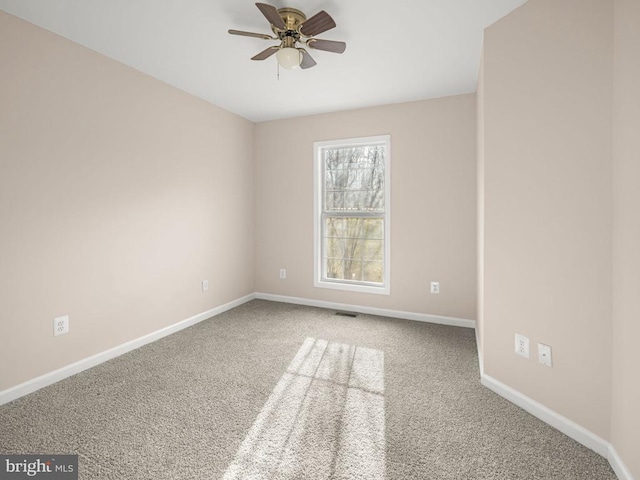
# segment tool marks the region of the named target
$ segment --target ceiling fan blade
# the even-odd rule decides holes
[[[275,53],[276,53],[279,48],[278,46],[273,46],[264,50],[253,57],[252,56],[251,60],[263,60],[269,57]]]
[[[336,24],[332,17],[324,11],[321,11],[305,21],[302,25],[299,30],[303,35],[309,37],[314,36],[336,27]]]
[[[276,27],[281,30],[286,30],[286,26],[283,20],[280,16],[277,9],[274,6],[262,3],[256,3],[256,5],[269,22]]]
[[[267,39],[276,39],[276,38],[266,34],[264,34],[234,30],[233,31],[232,29],[228,31],[229,34],[245,36],[258,38]]]
[[[310,39],[306,44],[311,48],[340,54],[344,52],[346,48],[346,43],[344,42],[327,40],[317,39]]]
[[[302,48],[298,49],[302,52],[303,56],[302,60],[300,64],[300,68],[303,69],[311,68],[317,64],[314,59],[310,56],[306,50]]]

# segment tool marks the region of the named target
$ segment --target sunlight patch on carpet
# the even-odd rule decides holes
[[[225,473],[223,480],[288,478],[333,479],[360,479],[383,480],[385,475],[384,353],[379,350],[307,338],[274,389],[241,445],[233,461]]]

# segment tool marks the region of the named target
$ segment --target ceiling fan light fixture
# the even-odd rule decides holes
[[[288,69],[294,69],[299,67],[302,60],[302,54],[297,48],[287,47],[283,47],[278,50],[276,54],[277,60],[281,67]]]
[[[229,29],[229,34],[279,41],[279,45],[274,45],[253,56],[251,60],[263,61],[275,54],[279,66],[288,69],[300,68],[305,70],[318,65],[303,45],[313,49],[342,54],[345,50],[347,43],[343,42],[314,38],[318,35],[335,27],[336,23],[330,15],[323,10],[307,19],[304,13],[297,9],[286,7],[279,9],[272,5],[261,3],[255,4],[270,24],[272,35]]]

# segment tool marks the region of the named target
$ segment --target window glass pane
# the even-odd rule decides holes
[[[343,258],[345,249],[345,240],[341,238],[327,237],[325,243],[325,254],[326,258]]]
[[[331,279],[344,279],[343,260],[341,259],[328,259],[326,263],[326,278]]]
[[[346,259],[344,262],[344,279],[354,281],[362,281],[362,262],[358,260]]]
[[[383,259],[384,255],[383,222],[382,218],[363,218],[325,217],[323,247],[323,257],[326,261],[327,269],[326,278],[332,278],[356,281],[363,281],[381,283],[383,279]],[[365,267],[370,264],[374,266]]]
[[[378,262],[364,262],[363,267],[363,280],[367,282],[371,282],[382,283],[383,279],[383,265],[382,261]]]
[[[333,237],[344,238],[346,230],[346,221],[349,219],[338,217],[327,217],[325,221],[325,237]]]
[[[363,219],[364,236],[369,239],[384,240],[384,223],[383,219],[379,218],[370,218],[366,219]]]
[[[350,211],[354,211],[362,210],[363,204],[362,199],[363,195],[362,192],[356,191],[347,191],[344,195],[344,210]]]
[[[371,260],[382,261],[384,253],[383,244],[383,240],[364,240],[363,251],[363,260]]]
[[[330,211],[340,211],[344,210],[344,199],[345,193],[338,191],[328,191],[325,195],[325,210]]]
[[[369,211],[382,212],[384,208],[384,147],[379,145],[371,145],[369,146],[343,147],[324,150],[324,158],[325,178],[324,187],[326,193],[337,191],[345,191],[344,204],[331,203],[327,202],[325,209],[339,211]]]

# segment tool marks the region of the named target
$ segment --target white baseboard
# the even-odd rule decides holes
[[[478,359],[480,375],[481,379],[484,375],[484,368],[483,357],[483,353],[480,348],[479,333],[478,329],[476,327],[475,331]]]
[[[611,446],[610,444],[607,458],[612,468],[617,476],[619,480],[634,480],[631,473],[621,459],[612,444]]]
[[[259,292],[255,294],[257,299],[286,303],[309,306],[345,311],[404,319],[432,323],[469,328],[475,328],[475,321],[467,319],[426,314],[363,306],[316,300],[302,298],[263,293]]]
[[[555,428],[574,440],[599,454],[607,459],[619,480],[635,480],[611,443],[569,419],[548,408],[509,386],[484,373],[484,366],[478,340],[478,334],[476,330],[476,338],[481,379],[481,384],[539,419]]]
[[[511,387],[484,373],[481,378],[481,383],[488,388],[536,417],[560,431],[571,438],[601,455],[607,457],[610,445],[607,441],[578,424],[519,392]]]
[[[0,392],[0,406],[83,371],[152,342],[229,310],[256,298],[255,294],[251,294],[206,311],[174,324],[112,348],[28,381]]]

